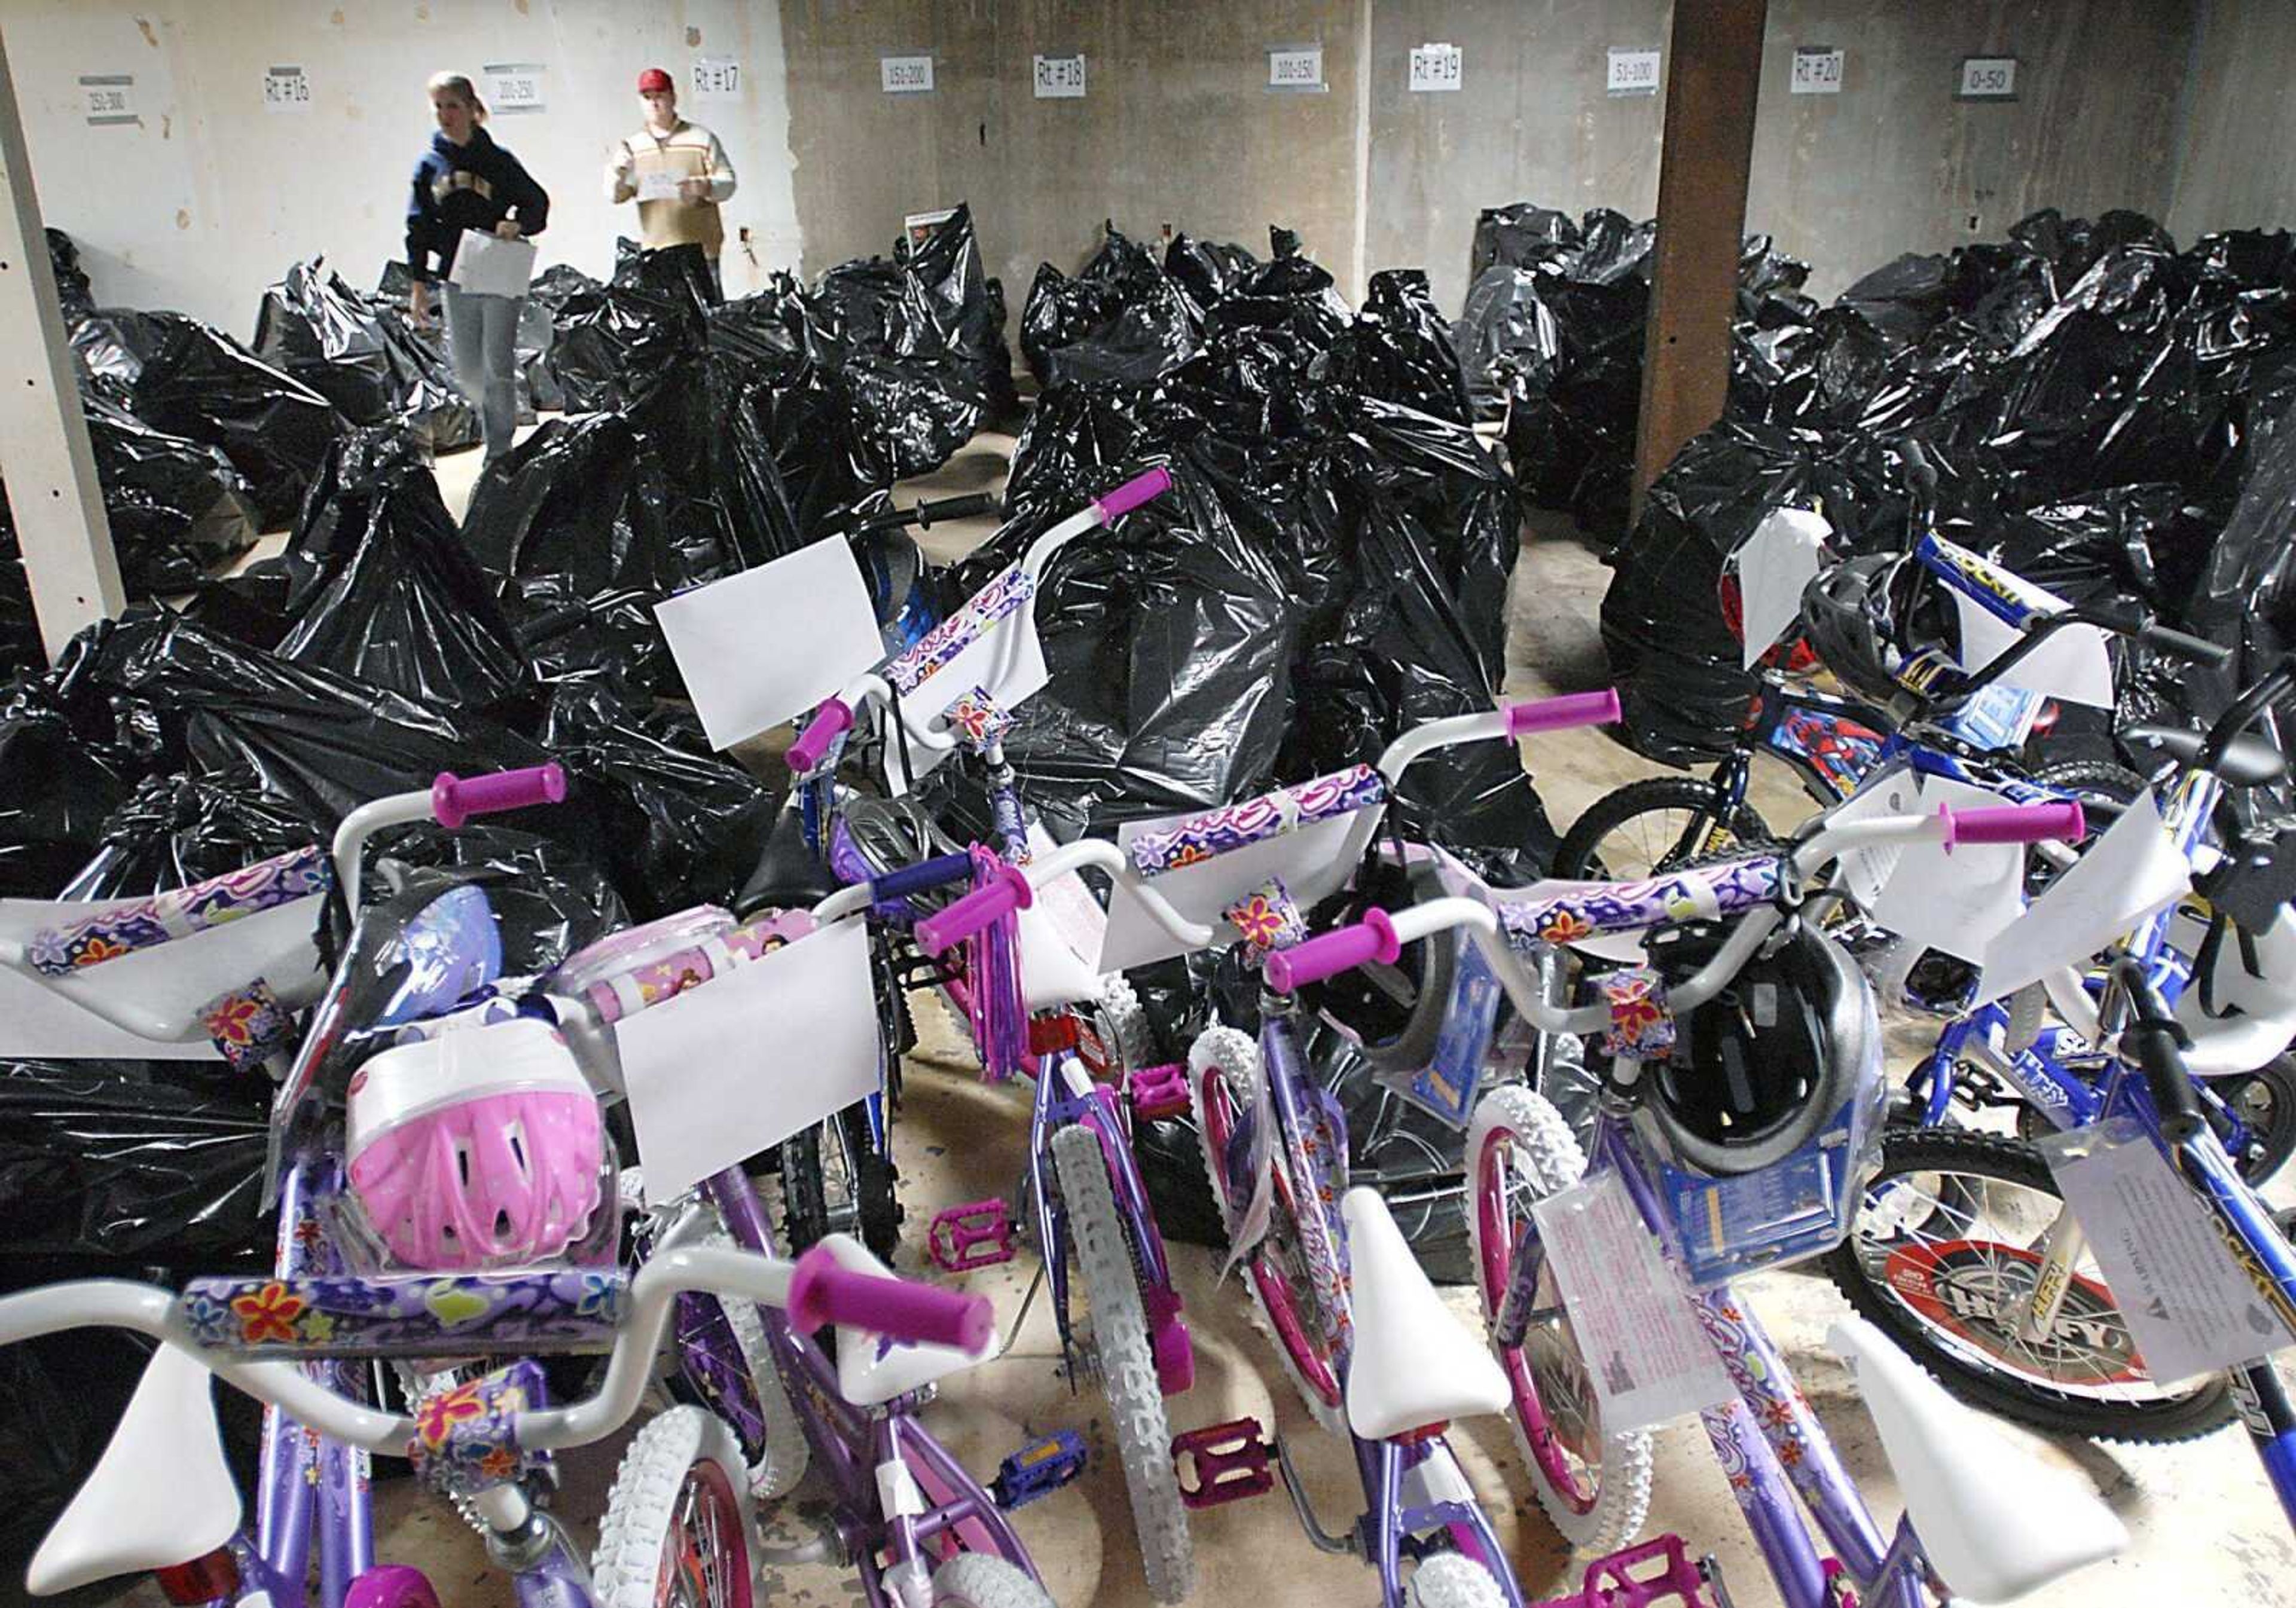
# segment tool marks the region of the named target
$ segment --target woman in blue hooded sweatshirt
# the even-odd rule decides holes
[[[489,232],[507,240],[539,234],[547,222],[548,196],[511,153],[494,143],[483,127],[487,112],[467,77],[440,72],[427,86],[439,127],[414,172],[407,216],[407,260],[414,278],[409,307],[418,322],[429,320],[430,284],[442,283],[448,347],[462,390],[481,411],[486,457],[490,462],[511,448],[516,423],[515,339],[523,298],[473,294],[447,281],[464,231]]]

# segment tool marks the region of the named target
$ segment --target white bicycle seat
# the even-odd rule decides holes
[[[1980,1604],[2007,1604],[2067,1573],[2124,1550],[2130,1538],[2120,1519],[2074,1477],[2038,1462],[1958,1402],[1868,1322],[1854,1318],[1837,1320],[1829,1332],[1829,1346],[1845,1360],[1874,1421],[1885,1452],[1901,1487],[1906,1507],[1932,1565],[1957,1597]]]
[[[211,1378],[203,1364],[171,1345],[160,1345],[96,1466],[44,1539],[27,1571],[27,1588],[35,1596],[53,1596],[110,1578],[143,1573],[191,1561],[221,1547],[239,1529],[242,1511],[240,1494],[224,1455],[213,1407]]]
[[[1357,1435],[1374,1441],[1451,1419],[1505,1412],[1512,1398],[1496,1362],[1450,1313],[1420,1266],[1379,1194],[1366,1186],[1349,1189],[1341,1200],[1353,1277],[1354,1344],[1345,1387],[1349,1423]]]
[[[999,1337],[992,1331],[979,1351],[969,1353],[953,1347],[892,1341],[866,1330],[839,1324],[836,1336],[840,1392],[850,1404],[874,1407],[987,1361],[996,1354]],[[844,1269],[885,1277],[894,1277],[892,1270],[850,1235],[832,1232],[819,1242]]]

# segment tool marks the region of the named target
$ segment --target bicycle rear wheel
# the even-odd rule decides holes
[[[1685,776],[1650,778],[1620,788],[1589,804],[1562,839],[1551,869],[1554,877],[1570,879],[1640,879],[1768,841],[1774,835],[1759,812],[1745,802],[1726,812],[1718,808],[1713,787],[1704,780]]]

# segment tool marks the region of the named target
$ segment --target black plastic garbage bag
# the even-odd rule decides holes
[[[574,292],[561,306],[547,363],[569,411],[603,411],[627,408],[667,386],[690,387],[698,384],[695,363],[705,345],[705,306],[682,288],[668,292],[640,284],[620,284]]]
[[[1473,282],[1453,331],[1469,389],[1481,410],[1494,412],[1506,398],[1543,396],[1553,379],[1561,355],[1560,335],[1552,312],[1538,295],[1536,274],[1521,267],[1494,264]]]
[[[174,322],[159,351],[146,361],[135,381],[133,408],[137,416],[159,429],[220,448],[248,481],[258,515],[267,529],[289,521],[333,439],[345,429],[344,420],[322,395],[258,358],[218,331],[189,321]]]
[[[545,268],[533,281],[521,310],[516,348],[521,381],[528,400],[536,411],[557,411],[568,406],[562,388],[549,369],[547,356],[554,341],[557,322],[568,302],[579,293],[602,288],[596,280],[567,264]]]
[[[340,278],[324,271],[323,257],[291,265],[282,281],[266,288],[259,308],[253,347],[256,355],[324,396],[352,424],[362,426],[380,424],[395,411],[398,386],[380,322]]]
[[[270,1090],[263,1079],[234,1075],[223,1062],[51,1061],[0,1060],[0,1212],[10,1223],[7,1257],[95,1257],[127,1264],[237,1264],[268,1245],[271,1236],[258,1222]]]
[[[1183,232],[1174,236],[1167,247],[1163,266],[1166,273],[1180,285],[1200,324],[1211,307],[1235,292],[1244,280],[1262,265],[1260,259],[1241,244],[1195,240]]]
[[[532,688],[525,660],[493,591],[440,497],[435,476],[412,440],[392,432],[369,431],[342,440],[324,464],[289,546],[291,559],[310,567],[286,605],[297,623],[276,649],[283,659],[332,671],[438,705],[501,708],[523,697]]]
[[[215,447],[154,429],[96,396],[89,396],[84,407],[110,526],[125,583],[132,597],[191,591],[211,568],[247,551],[258,539],[258,517],[250,486],[226,455]]]
[[[89,899],[140,897],[198,882],[314,844],[320,834],[310,820],[292,805],[243,788],[233,779],[206,779],[185,774],[146,775],[102,824],[101,846],[54,895]]]
[[[90,280],[82,265],[77,245],[65,232],[51,227],[45,229],[45,241],[63,317],[68,325],[94,311],[94,301]]]
[[[1377,397],[1456,424],[1471,424],[1474,414],[1452,328],[1435,307],[1424,273],[1415,269],[1383,271],[1374,275],[1354,324],[1333,342],[1316,371],[1318,379],[1350,392]]]
[[[1479,280],[1492,265],[1529,268],[1552,258],[1562,249],[1580,239],[1579,227],[1568,215],[1524,202],[1483,210],[1478,216],[1471,249],[1470,280]]]
[[[615,883],[637,920],[649,920],[699,902],[727,902],[755,868],[779,802],[741,767],[711,750],[694,717],[680,709],[633,704],[611,687],[590,682],[567,682],[554,687],[542,734],[543,744],[565,768],[598,825],[589,842],[603,848]]]
[[[98,849],[107,816],[127,797],[129,783],[116,756],[101,747],[83,742],[41,681],[29,679],[17,686],[0,714],[0,896],[53,898]]]
[[[1077,277],[1071,280],[1048,263],[1040,265],[1023,307],[1021,345],[1031,369],[1043,386],[1109,380],[1135,385],[1148,382],[1184,361],[1195,346],[1196,317],[1179,285],[1159,267],[1151,252],[1110,225],[1102,244]]]
[[[630,913],[605,870],[592,854],[567,841],[481,822],[452,833],[425,824],[395,831],[383,840],[383,853],[405,864],[455,870],[484,887],[503,942],[504,975],[535,976],[549,971],[577,951],[630,924]]]
[[[843,263],[825,273],[814,290],[801,293],[785,281],[773,293],[780,302],[785,322],[809,357],[839,371],[851,387],[879,449],[904,477],[931,472],[979,430],[995,411],[991,392],[980,377],[981,361],[960,344],[958,314],[906,263],[873,258]]]
[[[949,218],[934,226],[924,242],[907,253],[903,265],[937,303],[952,343],[967,363],[986,401],[986,423],[1007,417],[1017,408],[1010,351],[1004,334],[1007,314],[1001,281],[985,274],[975,224],[968,205],[961,202]]]
[[[198,329],[196,322],[180,314],[140,312],[133,309],[111,308],[93,310],[71,324],[70,339],[80,386],[122,407],[132,407],[135,388],[144,371],[179,328]]]

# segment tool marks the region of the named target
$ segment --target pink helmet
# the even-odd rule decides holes
[[[600,1203],[603,1136],[595,1098],[562,1035],[545,1022],[520,1018],[401,1045],[375,1056],[355,1075],[348,1090],[348,1168],[352,1188],[369,1223],[401,1265],[423,1271],[470,1272],[521,1266],[559,1257],[584,1236]]]

